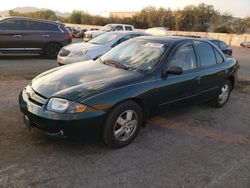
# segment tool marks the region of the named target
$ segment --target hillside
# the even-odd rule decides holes
[[[41,10],[46,10],[45,8],[41,8],[29,7],[17,7],[13,9],[9,9],[11,10],[22,13],[33,12],[35,12]],[[55,12],[57,16],[64,17],[64,18],[70,15],[70,13],[64,13],[57,11],[53,11]],[[0,16],[8,16],[8,14],[9,10],[3,10],[5,11],[0,11]]]

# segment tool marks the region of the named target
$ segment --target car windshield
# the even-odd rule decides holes
[[[139,39],[133,39],[119,45],[111,50],[107,53],[102,56],[101,55],[100,61],[105,64],[111,64],[116,67],[121,68],[126,68],[127,70],[131,70],[145,72],[150,72],[154,68],[165,51],[166,49],[166,45],[158,42],[151,42],[147,40]],[[115,66],[119,64],[121,65],[117,66]]]
[[[111,31],[113,27],[113,25],[111,24],[107,24],[109,25],[106,25],[100,29],[103,31]]]
[[[89,41],[89,43],[96,44],[104,45],[107,44],[112,41],[117,39],[117,37],[121,34],[113,32],[108,32],[110,33],[105,33]]]

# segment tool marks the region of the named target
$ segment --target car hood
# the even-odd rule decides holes
[[[34,91],[43,96],[48,98],[53,97],[57,97],[66,98],[71,100],[75,100],[77,99],[82,100],[93,95],[116,88],[122,86],[128,85],[140,81],[144,78],[143,74],[136,72],[129,71],[113,67],[96,62],[92,61],[85,61],[56,68],[43,73],[39,75],[33,80],[31,85]]]
[[[66,49],[70,51],[81,51],[93,49],[93,50],[98,49],[103,47],[103,45],[94,44],[90,43],[80,42],[78,43],[71,44],[69,45],[64,47],[64,49]]]

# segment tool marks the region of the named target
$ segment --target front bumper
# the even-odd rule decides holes
[[[21,112],[27,117],[28,117],[31,123],[31,127],[35,127],[46,132],[51,134],[56,133],[62,131],[66,132],[77,131],[86,131],[95,129],[96,131],[100,130],[101,126],[104,122],[105,113],[104,111],[100,111],[94,110],[76,114],[61,114],[45,110],[45,109],[44,105],[40,106],[32,102],[27,98],[24,98],[22,92],[19,96],[19,103]]]

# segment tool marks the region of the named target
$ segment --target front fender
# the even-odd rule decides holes
[[[150,81],[146,81],[134,84],[124,86],[112,89],[111,90],[102,92],[88,98],[84,99],[80,101],[82,103],[90,106],[99,110],[106,111],[107,111],[115,105],[120,102],[127,99],[136,98],[142,100],[145,104],[148,109],[150,109],[157,105],[154,101],[155,97],[156,97],[155,93],[156,87],[156,80],[148,80]]]

